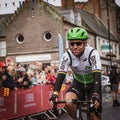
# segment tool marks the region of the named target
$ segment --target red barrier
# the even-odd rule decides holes
[[[6,120],[7,118],[14,117],[14,106],[15,100],[14,102],[15,98],[14,100],[15,95],[13,91],[10,93],[10,96],[3,97],[3,89],[1,89],[0,92],[0,120]]]
[[[41,88],[40,93],[41,91],[41,105],[42,111],[48,110],[52,108],[50,106],[49,103],[49,99],[52,93],[52,86],[44,85],[42,85]]]
[[[40,102],[41,104],[41,94],[40,92],[41,86],[36,86],[38,87],[34,87],[30,89],[24,90],[20,90],[16,92],[17,98],[16,96],[17,100],[17,110],[16,112],[17,116],[24,116],[28,114],[31,114],[36,113],[43,110],[42,109]]]
[[[0,92],[0,120],[6,120],[20,117],[28,115],[45,111],[51,109],[50,105],[49,104],[49,99],[52,94],[53,87],[51,86],[53,85],[38,85],[40,86],[36,86],[29,89],[19,89],[15,91],[11,91],[9,96],[4,97],[3,94],[3,90],[1,87]],[[60,93],[59,98],[61,101],[64,97],[64,96],[66,89],[62,89]],[[61,108],[64,105],[60,105]],[[67,88],[66,86],[65,88]]]

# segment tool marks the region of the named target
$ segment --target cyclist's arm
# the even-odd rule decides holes
[[[101,73],[99,72],[93,72],[94,80],[94,93],[98,93],[100,96],[101,92]]]
[[[54,87],[54,91],[59,93],[61,87],[64,79],[65,79],[66,74],[64,73],[65,74],[59,73],[56,80]]]
[[[59,93],[61,87],[64,80],[66,76],[67,71],[70,64],[70,59],[67,52],[63,55],[63,56],[59,65],[59,68],[58,73],[54,87],[54,91],[55,93]]]
[[[102,94],[101,93],[101,63],[100,56],[98,52],[99,51],[94,50],[90,58],[91,63],[92,65],[92,69],[94,80],[94,93]]]

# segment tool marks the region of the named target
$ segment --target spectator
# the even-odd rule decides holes
[[[52,84],[53,86],[56,80],[56,77],[54,75],[49,68],[46,73],[46,76],[47,84]]]
[[[21,73],[21,74],[17,81],[16,85],[18,86],[16,87],[24,87],[26,89],[31,87],[32,83],[32,82],[29,78],[25,68],[23,67],[20,69]]]
[[[17,63],[16,70],[17,71],[19,71],[22,66],[22,64],[21,63]]]
[[[2,67],[0,65],[0,89],[2,86]]]
[[[32,83],[34,87],[35,86],[38,85],[38,79],[37,72],[35,71],[33,71]]]
[[[28,70],[27,73],[29,80],[32,81],[32,85],[33,85],[33,81],[34,71],[32,70]]]
[[[65,84],[71,84],[73,80],[73,74],[71,69],[69,68],[65,78]]]
[[[32,83],[34,86],[38,85],[38,79],[36,75],[35,73],[32,79]]]
[[[36,64],[37,70],[39,74],[42,73],[43,73],[43,64],[40,62],[36,62]]]
[[[16,90],[17,88],[15,86],[14,81],[15,75],[15,71],[13,67],[12,66],[8,66],[6,70],[6,67],[3,67],[2,79],[2,83],[3,87],[7,87],[11,89],[12,90]]]
[[[36,62],[34,62],[30,64],[28,70],[28,71],[31,70],[33,71],[37,69],[37,67]]]
[[[46,84],[46,79],[44,71],[42,68],[43,67],[42,63],[37,61],[36,64],[36,68],[35,73],[37,77],[38,83],[39,84]]]
[[[120,102],[119,104],[117,97],[118,89],[118,80],[117,67],[116,65],[115,65],[111,67],[110,75],[109,75],[112,89],[113,93],[112,92],[113,103],[113,107],[115,107],[120,106]]]

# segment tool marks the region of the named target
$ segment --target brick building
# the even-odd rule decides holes
[[[58,32],[62,37],[64,33],[64,31],[61,23],[62,19],[61,15],[59,15],[57,11],[44,2],[40,3],[38,3],[32,4],[33,3],[23,4],[16,12],[16,13],[8,18],[9,22],[5,24],[7,25],[6,29],[6,33],[5,37],[6,41],[7,55],[5,55],[13,60],[11,61],[17,62],[21,62],[23,63],[35,61],[40,61],[44,63],[49,63],[52,61],[58,60]]]

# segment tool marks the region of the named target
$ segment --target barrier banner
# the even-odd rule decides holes
[[[29,89],[20,89],[12,91],[11,91],[9,96],[4,96],[3,89],[2,87],[0,90],[0,120],[8,120],[20,117],[29,115],[46,111],[51,109],[51,107],[49,103],[49,100],[52,94],[53,90],[53,86],[51,85],[37,85],[39,86],[34,86]],[[63,100],[65,92],[68,87],[64,85],[59,94],[59,100]],[[58,107],[62,107],[64,105],[61,105]]]
[[[43,111],[51,109],[51,107],[49,103],[49,100],[52,94],[53,89],[52,85],[41,85],[41,91],[40,89],[41,95],[41,106]]]
[[[25,89],[17,91],[17,109],[16,113],[20,116],[28,115],[31,114],[36,113],[42,111],[42,108],[40,102],[41,104],[41,96],[40,89],[41,91],[41,86],[36,86],[34,87],[33,87],[29,89]]]
[[[4,92],[3,94],[4,90],[4,89],[1,88],[0,91],[0,120],[6,120],[6,118],[10,118],[9,119],[13,117],[14,117],[14,103],[15,103],[14,99],[15,95],[14,97],[14,91],[11,91],[9,96],[3,96]]]

